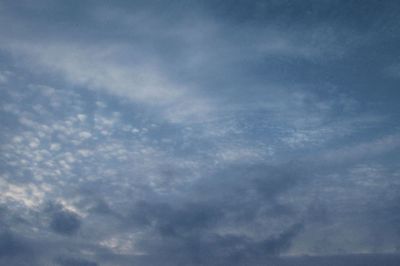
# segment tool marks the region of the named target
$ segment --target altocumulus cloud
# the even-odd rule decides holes
[[[219,265],[398,265],[400,244],[399,210],[400,182],[399,156],[400,146],[398,91],[399,2],[395,1],[170,1],[45,1],[4,1],[0,2],[0,254],[0,265],[57,265],[61,266],[132,265]]]

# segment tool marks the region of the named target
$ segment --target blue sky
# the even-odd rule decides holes
[[[399,51],[400,37],[399,3],[395,1],[114,1],[3,1],[0,7],[0,265],[59,265],[63,266],[112,265],[398,265],[400,248],[400,109],[399,105],[400,55]]]

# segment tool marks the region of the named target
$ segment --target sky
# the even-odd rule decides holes
[[[233,266],[400,265],[400,260],[400,46],[400,2],[371,0],[280,0],[124,1],[0,0],[0,265],[113,266]]]

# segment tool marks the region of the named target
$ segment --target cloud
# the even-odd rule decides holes
[[[219,220],[221,215],[220,210],[216,209],[211,206],[193,203],[186,206],[180,209],[175,209],[168,205],[162,204],[151,204],[144,202],[138,202],[132,211],[128,219],[132,221],[134,225],[147,227],[148,226],[153,227],[161,235],[167,237],[179,237],[188,234],[197,233],[203,229],[207,229]]]
[[[12,233],[5,231],[7,232],[2,232],[0,236],[0,257],[16,257],[22,254],[28,254],[29,252],[29,248],[24,242],[24,241]]]
[[[67,37],[74,34],[68,31],[61,35],[54,32],[54,36],[43,40],[34,38],[24,41],[22,36],[15,37],[3,29],[8,38],[4,48],[30,64],[34,69],[39,68],[62,77],[67,83],[107,92],[113,95],[129,99],[138,104],[143,104],[157,109],[159,114],[169,121],[178,122],[203,121],[227,108],[228,89],[232,95],[249,96],[242,93],[240,87],[245,86],[251,91],[257,92],[257,87],[265,86],[265,82],[257,83],[242,77],[251,72],[246,69],[236,74],[237,69],[245,68],[248,61],[256,63],[263,58],[278,58],[283,57],[308,60],[326,59],[331,52],[331,58],[336,58],[355,44],[347,39],[360,39],[353,33],[347,33],[345,29],[331,27],[323,24],[305,28],[292,29],[270,24],[266,27],[249,27],[245,25],[231,25],[204,13],[198,5],[186,16],[180,16],[177,22],[173,23],[144,4],[143,11],[127,12],[124,8],[100,6],[98,9],[86,10],[90,15],[86,20],[94,18],[97,23],[117,25],[123,34],[105,39],[100,36],[81,36],[75,41]],[[45,31],[53,31],[46,25],[38,24]],[[68,46],[62,40],[68,38]],[[145,30],[138,25],[147,25]],[[235,81],[231,80],[232,75],[236,76]],[[279,87],[270,90],[279,90]],[[79,31],[86,32],[83,28]],[[215,92],[221,92],[218,96]]]
[[[63,266],[96,266],[99,265],[95,262],[83,259],[76,258],[72,258],[60,257],[55,260],[58,265]]]
[[[7,265],[25,266],[26,265],[37,265],[37,257],[35,253],[35,249],[28,240],[15,233],[11,231],[5,230],[7,231],[1,231],[0,236],[0,264]]]
[[[52,230],[57,233],[63,235],[68,236],[72,236],[76,234],[79,230],[81,226],[81,221],[78,215],[74,213],[67,210],[59,209],[54,209],[56,210],[51,210],[50,217],[51,215],[51,220],[49,225],[51,229]]]
[[[388,25],[396,20],[394,4],[346,4],[329,1],[294,2],[268,1],[180,2],[90,2],[70,3],[47,1],[10,3],[0,3],[0,31],[3,41],[0,45],[0,119],[2,126],[0,136],[0,264],[11,265],[221,265],[317,265],[398,262],[398,258],[387,253],[398,253],[398,200],[399,190],[397,105],[391,104],[386,93],[377,96],[377,83],[385,92],[389,85],[374,68],[389,64],[394,52],[389,48],[382,52],[381,42],[397,48],[397,28],[389,26],[379,29],[378,25]]]
[[[179,240],[173,239],[165,240],[161,245],[157,242],[152,243],[148,241],[142,244],[147,248],[148,255],[142,257],[143,259],[138,258],[143,265],[150,265],[164,262],[169,265],[177,261],[186,265],[201,265],[205,264],[210,265],[240,265],[246,261],[250,261],[256,264],[265,261],[273,260],[273,256],[287,249],[290,245],[291,240],[297,233],[298,227],[297,225],[280,235],[275,237],[257,242],[244,236],[226,235],[211,235],[207,236],[203,235],[198,237],[186,237]]]
[[[7,71],[8,70],[4,71],[0,71],[0,84],[4,84],[8,82],[10,76],[14,75],[13,74],[11,71]]]
[[[355,161],[359,161],[364,160],[368,158],[375,157],[395,151],[399,148],[400,144],[400,139],[399,135],[395,134],[392,134],[384,136],[362,143],[357,143],[357,144],[328,151],[321,155],[320,158],[319,163],[326,163],[330,164],[343,163],[351,163]]]
[[[280,169],[264,166],[248,166],[246,171],[237,171],[247,167],[242,165],[235,168],[227,169],[210,177],[210,179],[201,179],[194,183],[185,194],[190,197],[177,203],[165,201],[157,202],[141,200],[134,205],[128,215],[120,217],[127,231],[132,231],[145,235],[136,239],[134,246],[142,253],[149,257],[150,261],[145,263],[159,263],[150,259],[156,256],[166,263],[178,261],[192,265],[199,265],[216,261],[233,262],[239,258],[244,261],[257,258],[261,261],[269,256],[276,256],[287,251],[291,246],[292,242],[302,230],[301,222],[292,224],[295,219],[296,213],[281,211],[285,208],[290,209],[285,203],[279,203],[278,195],[284,195],[289,188],[294,187],[296,183],[278,177],[284,177],[285,173],[279,173]],[[273,217],[283,217],[281,215],[293,218],[285,224],[274,224]],[[268,223],[263,224],[262,220],[264,215],[272,217]],[[257,182],[262,180],[268,183],[265,187],[260,188]],[[262,232],[253,231],[255,224]],[[271,230],[270,226],[275,226],[275,230]],[[280,234],[273,233],[278,229]],[[207,197],[201,196],[207,194]]]

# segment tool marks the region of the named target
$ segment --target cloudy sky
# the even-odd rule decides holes
[[[137,266],[370,265],[400,265],[400,34],[400,1],[341,0],[282,0],[122,1],[0,0],[0,265],[117,266]]]

